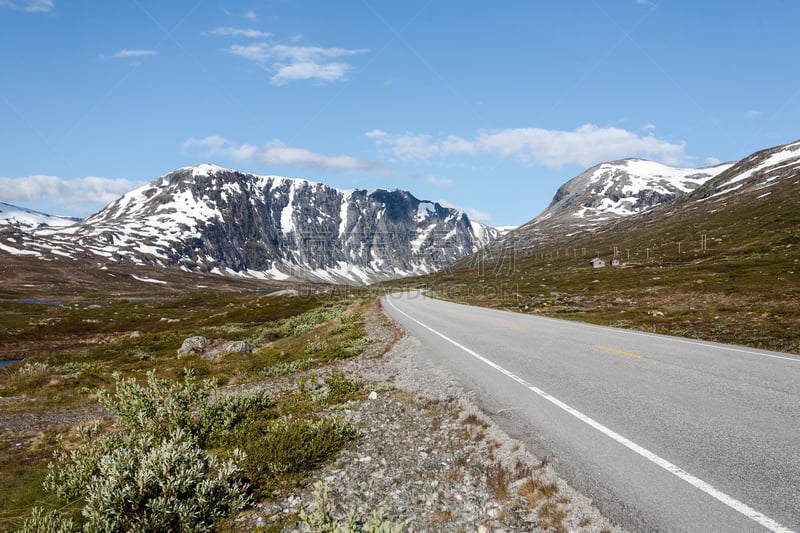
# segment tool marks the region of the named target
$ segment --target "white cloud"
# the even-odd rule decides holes
[[[749,119],[753,119],[758,117],[762,115],[762,112],[757,110],[749,110],[745,112],[745,117]]]
[[[50,196],[54,197],[60,195],[64,190],[65,184],[64,180],[55,176],[43,175],[34,175],[20,178],[14,178],[0,177],[0,190],[2,190],[2,198],[8,202],[37,200]]]
[[[70,179],[47,175],[33,175],[25,177],[15,178],[0,177],[0,189],[3,201],[12,202],[33,202],[42,201],[60,207],[64,212],[86,214],[104,206],[117,199],[125,193],[135,188],[138,184],[126,179],[115,179],[91,176],[82,178]]]
[[[158,51],[150,49],[129,49],[125,48],[116,52],[110,56],[101,55],[101,59],[116,59],[139,58],[153,56],[158,54]]]
[[[449,178],[445,178],[433,175],[426,175],[423,179],[428,184],[437,186],[448,187],[452,185],[454,181]]]
[[[271,34],[260,30],[247,28],[219,27],[208,31],[208,35],[221,36],[238,36],[250,38],[267,38],[271,36]]]
[[[208,157],[224,157],[240,161],[258,161],[266,164],[290,166],[300,168],[323,169],[349,172],[366,171],[375,171],[382,172],[380,165],[375,162],[347,155],[328,156],[303,148],[288,146],[280,141],[276,140],[269,141],[260,147],[248,144],[237,145],[220,136],[210,136],[201,139],[191,138],[183,143],[182,148],[183,153],[198,150]]]
[[[366,53],[366,49],[327,48],[308,46],[300,46],[281,44],[271,44],[267,42],[258,42],[245,45],[237,44],[224,49],[226,53],[240,57],[256,63],[260,66],[273,72],[271,79],[274,85],[284,85],[290,81],[305,80],[314,80],[327,82],[345,79],[347,72],[353,67],[336,59]],[[228,31],[234,28],[223,28]]]
[[[673,143],[656,137],[651,134],[642,135],[616,127],[600,127],[587,123],[573,131],[553,130],[530,128],[501,129],[480,131],[471,140],[453,135],[436,139],[426,134],[410,133],[392,135],[375,129],[367,134],[378,146],[387,147],[396,158],[403,160],[423,160],[460,155],[490,155],[506,158],[516,158],[526,164],[535,166],[560,167],[564,165],[580,165],[586,167],[604,161],[636,156],[657,160],[667,164],[679,164],[687,162],[688,158],[685,153],[685,142]]]
[[[52,11],[54,8],[54,4],[53,0],[0,0],[0,7],[10,8],[13,9],[33,13],[46,13]]]
[[[376,163],[347,155],[327,156],[316,153],[306,149],[287,146],[278,141],[272,141],[266,144],[258,156],[264,163],[294,166],[303,168],[329,169],[349,172],[371,170],[376,168]]]
[[[276,64],[277,73],[271,79],[274,85],[284,85],[290,81],[314,79],[324,81],[335,81],[345,78],[346,74],[350,67],[343,63],[333,63],[321,64],[313,62],[303,62],[288,65]]]
[[[106,205],[114,201],[127,192],[135,188],[138,184],[126,179],[117,178],[117,179],[90,176],[80,179],[67,181],[73,189],[71,192],[74,199],[84,199],[91,203],[95,203]]]
[[[256,14],[253,10],[248,10],[244,15],[246,18],[252,21],[257,21],[258,19],[257,15]]]
[[[376,140],[386,138],[388,135],[388,133],[382,130],[378,129],[374,129],[367,132],[365,134],[366,137]]]
[[[429,159],[441,154],[444,146],[439,142],[434,140],[431,136],[424,134],[416,134],[406,133],[406,134],[395,136],[385,136],[376,139],[376,143],[380,146],[387,145],[391,146],[392,152],[399,158],[404,160],[421,159]]]
[[[331,59],[365,53],[367,49],[320,48],[320,47],[283,45],[276,45],[272,47],[272,51],[278,59],[286,59],[298,62],[302,62],[319,61],[325,59]]]
[[[220,136],[209,136],[201,139],[191,138],[183,143],[181,149],[183,153],[189,152],[197,149],[202,152],[205,156],[212,157],[223,157],[239,161],[253,160],[259,151],[258,147],[250,144],[243,144],[236,146],[226,139]]]
[[[229,54],[241,57],[254,62],[262,64],[266,64],[271,57],[270,50],[270,46],[266,43],[256,43],[248,45],[234,45],[224,50]]]
[[[707,166],[716,166],[721,164],[722,162],[721,160],[715,157],[707,157],[705,161]]]

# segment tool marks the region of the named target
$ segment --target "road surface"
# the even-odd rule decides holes
[[[389,295],[382,300],[385,311],[421,342],[421,355],[446,368],[476,395],[476,400],[500,427],[551,463],[569,484],[594,500],[601,511],[613,521],[632,531],[765,532],[800,532],[800,357],[779,353],[610,328],[456,304],[428,298],[418,291]]]

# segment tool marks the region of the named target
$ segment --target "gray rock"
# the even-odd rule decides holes
[[[202,354],[203,350],[209,345],[209,341],[207,338],[200,336],[193,336],[184,340],[182,345],[178,352],[178,357],[182,357],[193,353],[198,354]]]
[[[235,342],[225,343],[224,348],[225,353],[237,353],[250,354],[252,350],[251,345],[246,341],[233,341]]]
[[[143,336],[143,332],[140,330],[136,330],[132,332],[131,331],[130,338],[135,338]]]
[[[234,353],[245,354],[250,354],[252,350],[251,345],[246,341],[232,341],[217,345],[205,351],[202,355],[204,358],[212,362],[216,361],[226,354]]]

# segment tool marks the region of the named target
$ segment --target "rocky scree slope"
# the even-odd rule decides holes
[[[52,252],[70,257],[93,255],[99,260],[123,262],[262,279],[362,284],[415,274],[430,273],[472,253],[495,239],[498,231],[470,220],[465,213],[420,200],[402,190],[338,190],[326,185],[299,179],[254,175],[206,164],[182,168],[128,193],[98,213],[72,226],[5,235],[18,253]]]

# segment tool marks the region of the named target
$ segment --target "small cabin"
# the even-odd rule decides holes
[[[595,258],[594,258],[590,261],[590,265],[594,268],[600,268],[605,267],[606,264],[605,261],[598,257]]]
[[[620,266],[620,260],[615,258],[611,260],[611,266],[614,267]]]

